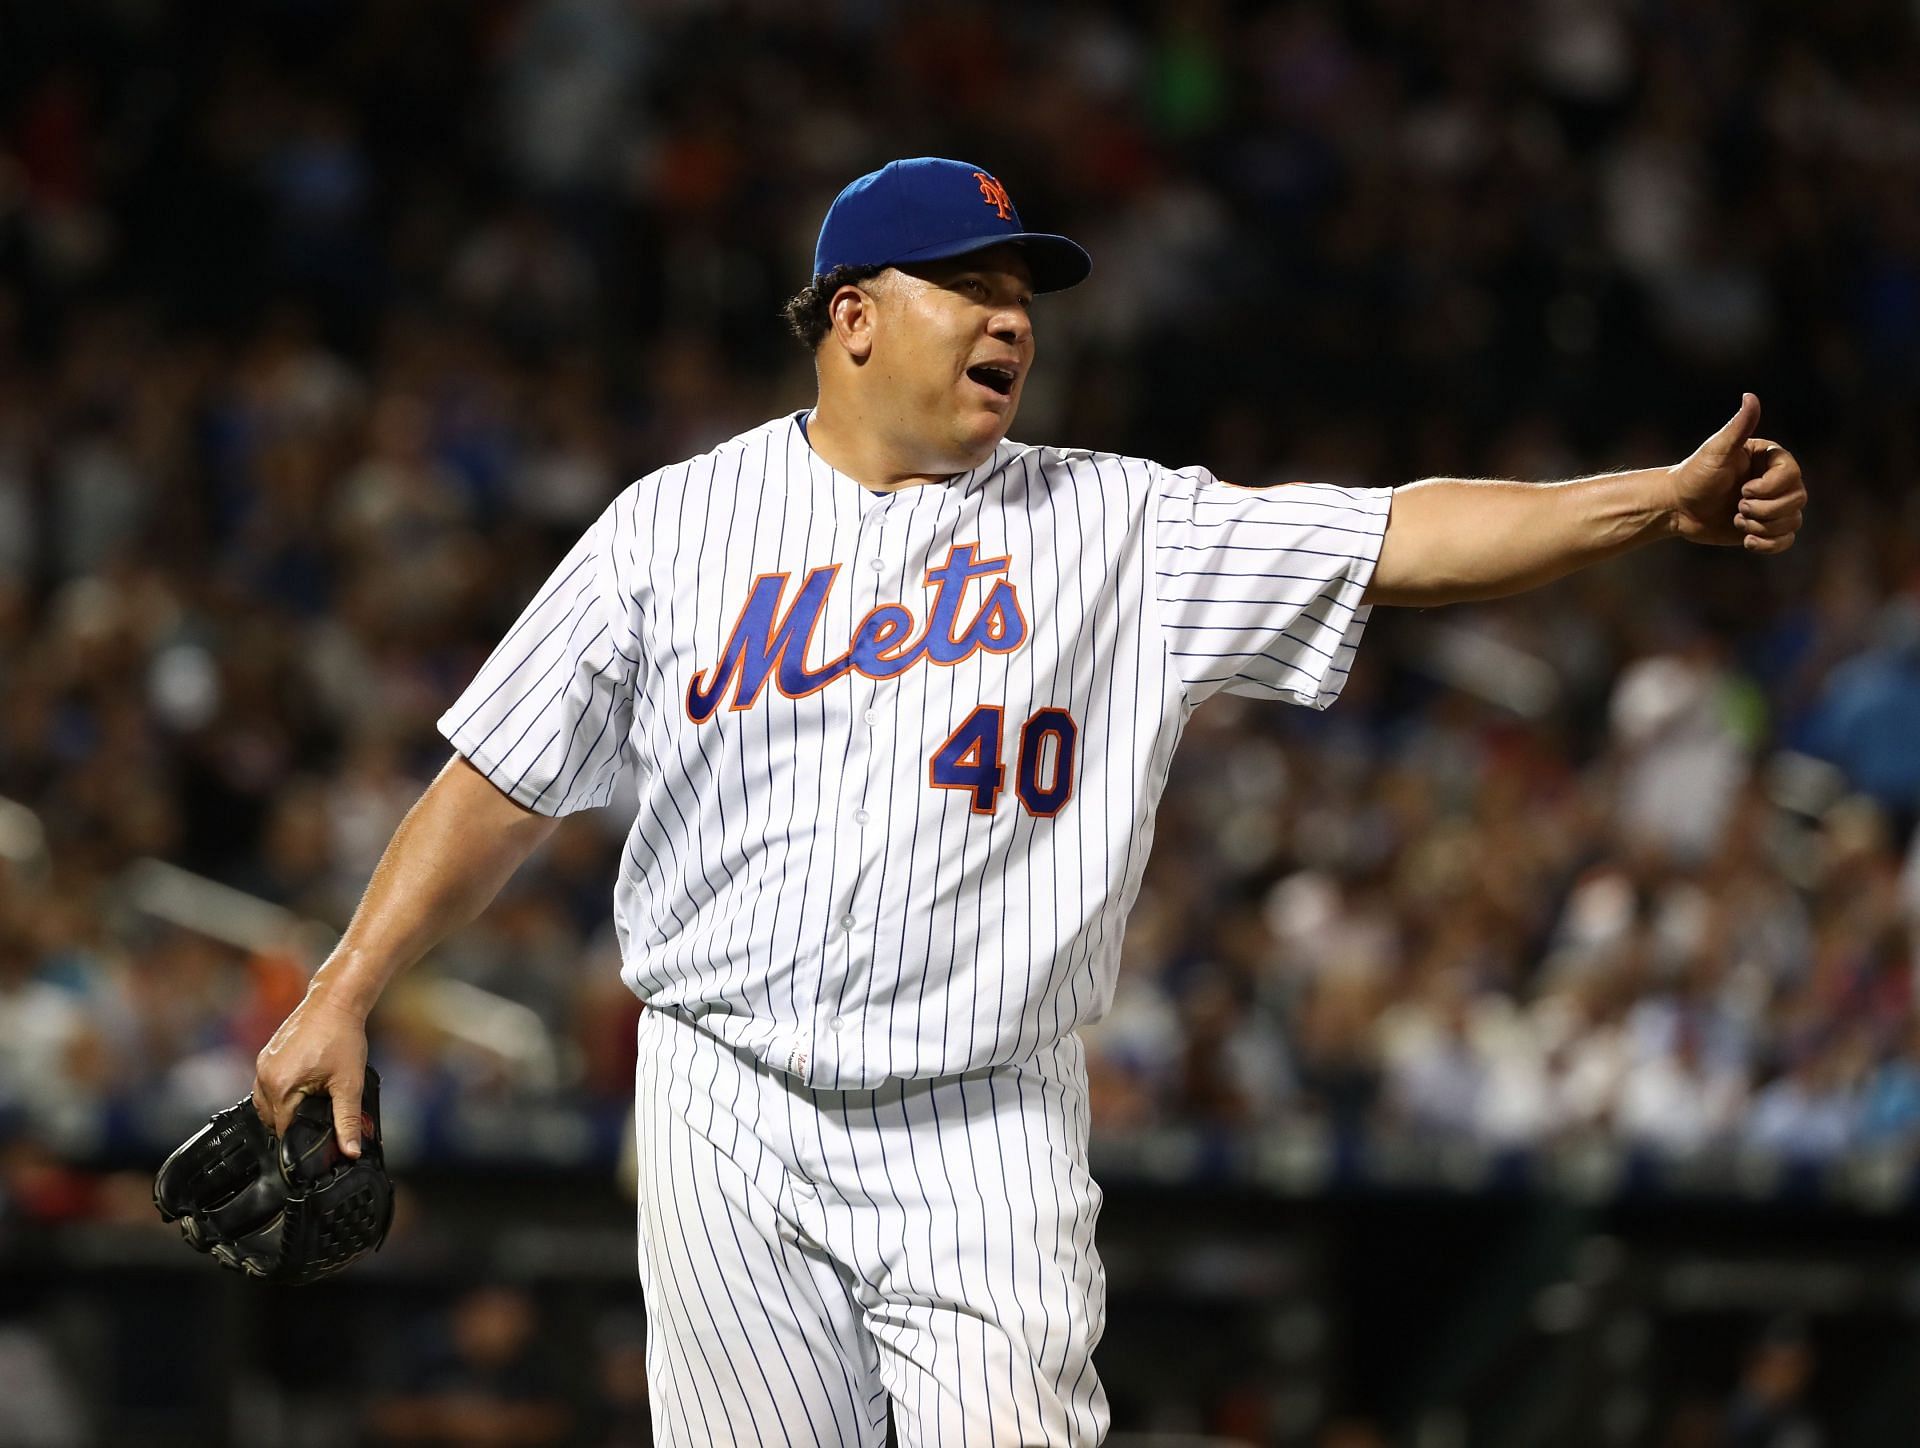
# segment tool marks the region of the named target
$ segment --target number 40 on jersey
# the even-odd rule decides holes
[[[973,814],[996,814],[1007,771],[1003,763],[1004,707],[997,705],[982,705],[974,709],[929,759],[929,782],[933,787],[968,791]],[[1067,710],[1049,706],[1036,711],[1019,731],[1015,789],[1022,806],[1030,816],[1050,818],[1058,814],[1071,797],[1077,744],[1077,724]]]

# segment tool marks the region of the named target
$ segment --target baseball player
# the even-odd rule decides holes
[[[1002,182],[962,161],[900,160],[847,186],[820,228],[812,284],[787,309],[818,370],[818,402],[636,481],[579,540],[440,724],[456,754],[398,829],[341,944],[258,1060],[257,1107],[277,1128],[305,1093],[331,1090],[343,1149],[354,1150],[367,1015],[388,979],[480,911],[562,814],[608,802],[624,775],[639,791],[613,901],[626,982],[645,1000],[638,1071],[639,1243],[656,1433],[661,1444],[881,1445],[890,1414],[905,1444],[1097,1444],[1110,1416],[1091,1358],[1105,1320],[1080,1027],[1103,1015],[1174,748],[1193,709],[1218,689],[1325,709],[1339,694],[1373,604],[1427,605],[1513,594],[1664,536],[1778,554],[1799,529],[1805,494],[1794,458],[1755,435],[1757,398],[1677,466],[1548,484],[1433,479],[1393,489],[1308,485],[1244,490],[1195,468],[1006,439],[1036,356],[1033,296],[1083,281],[1090,259],[1067,238],[1026,231]]]

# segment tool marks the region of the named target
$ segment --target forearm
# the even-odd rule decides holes
[[[1426,606],[1494,598],[1531,589],[1674,532],[1673,479],[1669,469],[1660,468],[1603,475],[1557,483],[1430,479],[1395,489],[1390,520],[1366,601],[1391,605]]]
[[[422,957],[451,932],[476,918],[533,850],[550,835],[558,821],[524,808],[496,788],[457,755],[416,803],[393,836],[340,943],[314,977],[309,991],[365,1017],[392,978]]]

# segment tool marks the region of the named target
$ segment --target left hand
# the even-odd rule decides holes
[[[1735,416],[1681,463],[1668,470],[1673,480],[1675,529],[1680,537],[1697,543],[1719,546],[1740,546],[1753,553],[1778,554],[1790,548],[1801,525],[1807,496],[1797,460],[1779,444],[1753,435],[1760,418],[1760,402],[1754,394],[1746,393]]]
[[[361,1154],[361,1103],[368,1051],[364,1017],[354,1010],[337,1004],[322,991],[312,989],[257,1056],[253,1099],[255,1110],[268,1131],[277,1137],[286,1133],[303,1098],[322,1091],[330,1095],[339,1149],[351,1159]]]

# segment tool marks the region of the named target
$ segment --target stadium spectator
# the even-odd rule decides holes
[[[476,1289],[455,1302],[445,1317],[424,1323],[401,1344],[400,1356],[385,1366],[393,1388],[368,1405],[366,1426],[373,1441],[383,1444],[487,1445],[491,1448],[559,1444],[572,1432],[574,1413],[567,1403],[554,1365],[542,1351],[538,1305],[525,1292],[502,1285]]]
[[[1900,483],[1919,450],[1909,172],[1920,90],[1884,82],[1882,46],[1824,30],[1817,46],[1762,16],[1741,28],[1739,68],[1696,66],[1705,20],[1540,5],[1523,44],[1391,6],[1144,22],[1084,6],[1018,7],[1018,46],[980,14],[828,4],[729,31],[716,12],[557,0],[492,12],[406,12],[338,51],[293,7],[270,7],[216,36],[151,6],[102,13],[25,32],[0,73],[0,790],[43,829],[45,883],[0,889],[6,957],[0,1079],[43,1138],[75,1157],[166,1140],[162,1119],[223,1083],[255,1043],[272,974],[250,950],[185,938],[126,911],[125,869],[158,857],[338,927],[394,820],[443,757],[432,722],[575,533],[620,483],[804,395],[775,320],[830,187],[886,139],[993,159],[1030,212],[1092,237],[1101,280],[1048,312],[1049,363],[1022,413],[1022,436],[1206,461],[1240,481],[1389,483],[1436,471],[1566,474],[1666,455],[1741,386],[1756,385],[1823,483],[1821,516],[1788,566],[1759,577],[1735,558],[1644,555],[1512,605],[1381,617],[1338,708],[1325,716],[1217,699],[1195,717],[1168,793],[1112,1016],[1088,1037],[1101,1129],[1321,1122],[1352,1139],[1393,1118],[1496,1149],[1606,1133],[1672,1155],[1728,1139],[1814,1157],[1903,1138],[1920,894],[1920,697],[1911,680],[1920,519]],[[603,899],[621,833],[613,820],[571,824],[502,906],[425,968],[532,1013],[552,1071],[518,1071],[436,1017],[431,990],[374,1022],[396,1105],[544,1097],[607,1113],[628,1093]],[[195,54],[193,82],[154,92],[131,56]],[[862,115],[844,106],[846,56],[887,58]]]

